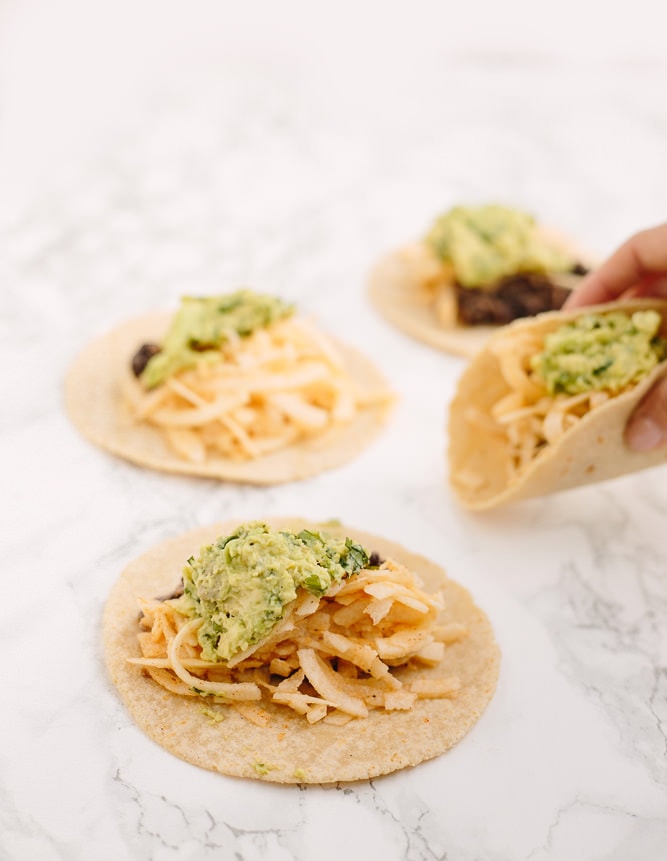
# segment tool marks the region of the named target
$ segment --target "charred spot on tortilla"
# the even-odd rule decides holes
[[[489,621],[464,588],[449,579],[437,565],[387,540],[342,526],[323,533],[321,525],[291,518],[247,523],[224,523],[194,531],[153,549],[127,567],[109,596],[104,614],[104,649],[110,675],[133,718],[145,732],[172,753],[192,763],[221,773],[285,783],[321,783],[372,778],[445,753],[473,727],[494,693],[500,657]],[[158,593],[184,563],[185,594],[158,600],[141,597]],[[137,602],[145,612],[137,622]]]

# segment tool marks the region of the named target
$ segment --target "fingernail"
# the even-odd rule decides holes
[[[642,416],[639,416],[631,422],[627,429],[626,440],[628,447],[636,451],[649,451],[657,447],[666,441],[666,430],[650,418]]]

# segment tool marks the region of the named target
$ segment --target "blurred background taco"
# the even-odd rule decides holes
[[[129,321],[88,344],[72,363],[65,381],[65,401],[70,418],[86,438],[114,454],[153,469],[259,484],[270,484],[299,479],[341,465],[359,454],[377,435],[386,421],[394,396],[373,362],[351,346],[335,341],[280,299],[241,289],[221,296],[184,297],[176,314],[153,313]]]
[[[466,356],[473,355],[495,329],[516,319],[558,309],[591,266],[590,256],[577,249],[574,243],[561,235],[538,224],[532,215],[506,206],[492,204],[476,207],[457,206],[437,218],[425,236],[417,243],[397,250],[379,262],[371,274],[369,292],[373,304],[384,317],[403,331],[442,350]]]

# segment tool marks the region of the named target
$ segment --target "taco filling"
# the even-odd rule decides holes
[[[412,253],[416,276],[422,291],[428,295],[442,324],[448,326],[458,323],[466,326],[503,325],[515,319],[561,308],[572,288],[587,271],[585,266],[539,230],[534,218],[529,214],[500,205],[488,205],[479,207],[455,207],[438,218],[420,244]]]
[[[473,501],[478,491],[480,503],[521,482],[529,469],[576,430],[581,421],[630,393],[634,393],[667,357],[664,314],[638,303],[637,308],[577,313],[558,325],[549,317],[508,330],[490,341],[474,367],[469,369],[450,411],[450,455],[452,483],[464,500]],[[612,432],[620,441],[627,416],[624,412],[618,428],[613,418],[599,426],[589,444],[576,455],[574,447],[559,469],[549,466],[555,476],[548,480],[574,483],[577,460],[584,471],[575,481],[594,480],[599,468],[595,461]],[[618,456],[606,466],[609,477],[619,473]],[[501,459],[505,466],[505,476],[501,478],[496,467]]]
[[[133,370],[124,383],[124,395],[131,414],[137,422],[148,424],[160,430],[171,451],[182,460],[200,465],[213,455],[239,461],[254,459],[302,441],[324,436],[328,432],[351,423],[362,409],[390,402],[387,391],[370,388],[352,377],[337,346],[287,304],[276,298],[242,290],[226,295],[184,299],[161,342],[141,344],[127,360]]]
[[[396,561],[381,558],[348,537],[336,537],[318,529],[287,530],[252,521],[204,547],[184,565],[182,594],[164,599],[140,599],[141,619],[136,632],[142,655],[128,661],[170,692],[183,697],[205,698],[206,707],[223,716],[231,707],[256,726],[267,726],[285,710],[301,716],[306,724],[324,722],[340,726],[355,718],[366,718],[371,710],[410,710],[418,699],[455,698],[461,685],[457,676],[421,677],[419,668],[434,667],[441,663],[448,645],[466,638],[466,627],[461,623],[438,624],[438,617],[443,607],[442,595],[426,593],[418,576]]]
[[[640,380],[667,356],[667,340],[659,335],[662,319],[656,310],[643,310],[629,314],[619,311],[606,314],[586,314],[546,335],[542,351],[530,359],[530,366],[536,378],[540,380],[550,395],[576,395],[600,390],[615,395]]]

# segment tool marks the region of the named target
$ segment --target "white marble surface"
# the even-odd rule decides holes
[[[667,828],[667,467],[484,516],[462,514],[447,489],[444,460],[444,412],[463,362],[413,342],[378,320],[364,299],[364,278],[376,255],[419,233],[438,210],[458,201],[499,199],[529,208],[603,255],[630,231],[665,218],[667,113],[662,93],[667,64],[607,59],[593,65],[565,60],[479,56],[443,60],[441,81],[425,80],[409,111],[393,112],[388,94],[379,94],[377,110],[354,103],[329,117],[302,85],[305,69],[287,70],[275,89],[254,69],[196,100],[162,99],[133,120],[111,146],[99,145],[86,164],[6,218],[0,239],[2,410],[0,417],[4,599],[0,604],[3,699],[0,715],[0,859],[16,859],[368,859],[656,861],[666,856]],[[453,751],[436,760],[373,782],[333,787],[285,788],[217,776],[174,759],[135,729],[104,672],[99,623],[106,595],[124,565],[149,546],[188,528],[222,518],[285,513],[334,518],[395,538],[437,560],[472,591],[493,622],[504,658],[498,692],[479,724]],[[401,401],[384,436],[351,465],[300,483],[266,490],[153,474],[109,456],[81,440],[63,413],[60,384],[69,361],[89,337],[142,310],[171,305],[183,291],[217,292],[244,283],[294,299],[332,331],[364,345],[393,382]]]

